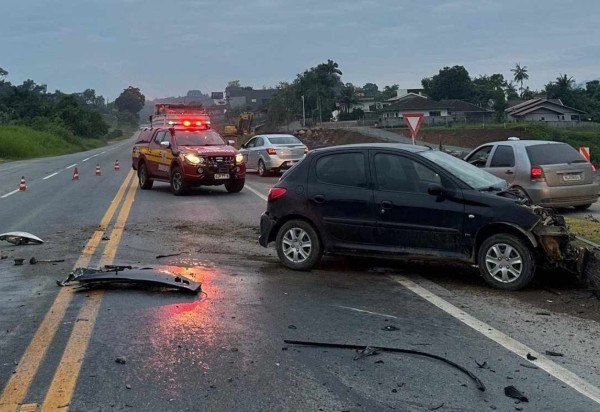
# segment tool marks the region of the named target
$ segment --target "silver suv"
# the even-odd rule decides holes
[[[260,176],[265,176],[271,172],[280,172],[288,169],[296,163],[303,159],[308,151],[308,149],[299,139],[292,135],[282,134],[266,134],[256,136],[240,147],[240,152],[245,158],[247,169],[256,169]]]
[[[550,141],[522,140],[510,137],[508,141],[494,142],[482,145],[465,157],[466,161],[489,172],[507,181],[510,188],[516,190],[536,204],[552,207],[566,207],[573,206],[578,209],[585,210],[597,201],[600,185],[594,182],[594,167],[576,150],[568,144]]]

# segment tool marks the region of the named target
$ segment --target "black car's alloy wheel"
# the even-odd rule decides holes
[[[148,177],[148,172],[145,163],[141,163],[139,167],[138,172],[139,184],[142,189],[147,190],[152,188],[153,186],[153,180]]]
[[[294,270],[310,270],[317,264],[320,259],[322,254],[321,245],[317,234],[314,228],[307,222],[300,220],[293,220],[285,223],[279,230],[276,241],[276,245],[278,256],[281,262],[287,267]]]
[[[511,290],[517,290],[523,288],[529,284],[533,278],[535,270],[535,263],[530,248],[522,241],[514,235],[506,234],[499,234],[490,237],[483,242],[479,250],[478,259],[480,271],[486,282],[492,286],[500,289]]]

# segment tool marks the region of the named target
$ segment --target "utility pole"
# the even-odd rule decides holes
[[[305,108],[305,96],[303,95],[300,97],[302,98],[302,102],[303,118],[303,127],[306,127],[306,123]]]

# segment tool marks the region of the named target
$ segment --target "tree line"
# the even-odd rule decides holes
[[[144,105],[144,97],[137,88],[129,87],[113,102],[107,103],[104,97],[96,94],[95,90],[87,89],[80,93],[67,94],[60,91],[49,92],[46,85],[37,83],[29,79],[18,85],[14,85],[6,80],[8,72],[0,67],[0,124],[29,126],[35,129],[53,132],[69,141],[80,138],[91,138],[100,139],[118,136],[114,134],[109,134],[109,126],[106,119],[115,118],[116,123],[125,122],[132,124],[137,124],[137,114]]]
[[[422,79],[421,84],[425,95],[434,100],[451,99],[460,99],[494,111],[499,121],[506,119],[504,112],[510,100],[529,99],[538,96],[561,100],[564,104],[586,112],[593,121],[600,122],[600,80],[586,82],[585,87],[577,86],[573,78],[565,74],[560,74],[555,80],[548,82],[542,90],[532,90],[526,85],[529,75],[527,67],[519,63],[511,70],[513,79],[507,79],[500,73],[471,77],[464,66],[443,67],[437,74]],[[336,62],[329,60],[297,75],[293,81],[280,83],[275,94],[267,106],[267,124],[272,125],[285,124],[302,118],[304,101],[304,111],[307,119],[314,121],[329,120],[333,111],[337,109],[341,111],[340,120],[359,118],[363,115],[361,109],[349,110],[361,98],[371,98],[375,101],[383,102],[395,96],[400,85],[387,85],[380,89],[378,85],[370,82],[360,86],[341,82],[342,71]]]

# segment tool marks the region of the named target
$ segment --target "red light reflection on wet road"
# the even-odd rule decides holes
[[[202,291],[207,292],[191,297],[183,296],[177,303],[171,303],[151,309],[153,321],[149,325],[151,329],[148,334],[153,353],[158,355],[150,358],[150,365],[156,374],[156,378],[170,378],[174,376],[176,370],[180,370],[177,365],[181,364],[194,365],[205,370],[210,369],[205,352],[206,348],[218,345],[217,339],[219,330],[224,326],[216,324],[222,319],[214,313],[214,302],[222,297],[223,291],[217,279],[222,278],[223,274],[217,270],[204,265],[192,267],[170,266],[162,266],[155,269],[161,272],[175,274],[189,278],[202,284]]]

